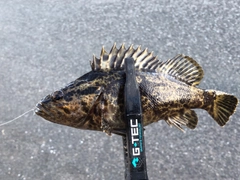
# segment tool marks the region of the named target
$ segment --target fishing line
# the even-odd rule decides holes
[[[0,127],[10,123],[17,120],[18,119],[27,114],[30,112],[35,110],[35,108],[32,109],[27,111],[15,118],[4,123],[0,124]]]

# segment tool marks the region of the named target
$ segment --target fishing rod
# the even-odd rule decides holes
[[[138,85],[136,81],[136,76],[135,72],[134,59],[132,58],[125,58],[125,67],[126,79],[124,93],[125,116],[126,128],[126,134],[123,138],[124,162],[125,160],[125,180],[148,180],[146,160],[145,149],[144,133],[143,128],[142,113],[141,98]]]

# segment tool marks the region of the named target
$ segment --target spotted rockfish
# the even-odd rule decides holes
[[[36,114],[52,122],[77,128],[82,129],[103,131],[109,134],[125,129],[126,124],[124,120],[124,90],[126,74],[124,70],[125,58],[131,57],[135,60],[136,79],[140,90],[141,96],[144,126],[160,120],[164,120],[170,125],[172,125],[183,131],[182,126],[186,126],[192,130],[196,127],[198,120],[197,114],[191,109],[200,108],[206,110],[220,126],[224,126],[229,120],[229,118],[234,112],[238,103],[238,99],[234,96],[220,91],[212,90],[204,90],[196,87],[200,82],[203,77],[203,71],[200,65],[190,57],[180,54],[169,60],[162,62],[150,52],[146,49],[142,51],[140,46],[136,49],[132,46],[125,48],[123,44],[118,50],[115,43],[108,54],[103,47],[99,59],[94,56],[91,62],[91,71],[70,83],[65,87],[48,95],[37,104]]]

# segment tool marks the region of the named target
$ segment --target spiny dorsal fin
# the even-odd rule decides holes
[[[107,53],[103,46],[100,57],[99,59],[94,56],[91,62],[91,66],[93,71],[101,71],[120,70],[124,70],[124,59],[128,57],[132,57],[135,61],[135,67],[140,70],[147,71],[157,72],[172,76],[173,77],[190,85],[194,86],[198,85],[203,77],[203,71],[199,64],[196,61],[189,57],[181,54],[165,62],[161,62],[157,57],[153,55],[153,52],[150,52],[146,49],[142,50],[140,45],[135,49],[132,44],[127,50],[123,43],[119,49],[116,46],[115,42],[109,53]]]
[[[180,54],[169,60],[159,65],[156,71],[162,73],[169,75],[173,77],[190,85],[191,85],[195,86],[199,84],[204,75],[203,71],[201,67],[196,61],[189,57],[184,55]]]
[[[128,57],[132,57],[135,61],[135,66],[137,69],[144,70],[155,71],[155,70],[161,62],[157,59],[157,57],[153,55],[153,52],[148,52],[148,49],[142,50],[140,45],[135,49],[134,50],[133,45],[126,49],[124,44],[123,43],[119,49],[116,47],[116,43],[115,42],[109,53],[105,51],[104,47],[102,48],[100,57],[99,59],[94,56],[96,55],[93,56],[93,60],[90,62],[92,70],[95,71],[103,71],[116,70],[120,70],[124,69],[124,59]]]

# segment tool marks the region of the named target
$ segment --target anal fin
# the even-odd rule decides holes
[[[196,126],[198,122],[197,113],[196,115],[195,111],[189,109],[186,109],[179,111],[175,113],[171,116],[170,115],[166,121],[169,125],[173,125],[174,126],[180,130],[184,132],[183,128],[180,126],[186,126],[191,129],[194,129]]]

